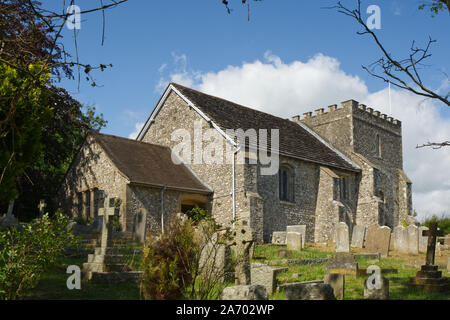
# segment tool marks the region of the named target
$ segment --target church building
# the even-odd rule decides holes
[[[403,222],[412,220],[411,182],[403,170],[401,122],[352,100],[329,106],[327,111],[320,109],[287,119],[281,118],[170,82],[135,140],[93,132],[89,134],[69,169],[59,191],[58,199],[60,207],[70,216],[94,219],[98,218],[98,207],[104,205],[99,199],[116,198],[122,231],[132,234],[138,232],[137,224],[142,223],[142,208],[147,212],[144,216],[145,232],[160,232],[175,215],[181,212],[185,213],[196,205],[205,209],[220,225],[230,225],[235,219],[245,219],[254,230],[259,243],[270,242],[273,231],[285,231],[287,225],[306,225],[306,242],[334,241],[335,226],[342,221],[346,222],[351,231],[354,225],[385,225],[392,228]],[[267,173],[269,164],[261,158],[261,154],[267,159],[277,159],[275,171]],[[229,132],[245,132],[247,139],[240,140]],[[223,152],[207,143],[214,140],[214,146],[223,145]],[[255,141],[251,133],[257,133]],[[201,140],[202,146],[195,145]]]

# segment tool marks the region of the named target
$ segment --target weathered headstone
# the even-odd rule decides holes
[[[266,289],[263,285],[238,285],[224,288],[220,296],[220,300],[268,300],[268,295]]]
[[[250,256],[250,249],[256,238],[253,230],[248,226],[246,221],[239,220],[241,221],[236,222],[234,227],[233,234],[233,242],[234,243],[230,244],[235,246],[236,263],[235,270],[235,285],[248,285],[251,283]]]
[[[450,234],[446,235],[446,236],[444,240],[444,245],[446,245],[450,247]]]
[[[200,257],[199,266],[200,275],[213,281],[230,282],[234,282],[234,272],[232,266],[231,250],[230,247],[218,241],[218,234],[216,233],[207,240],[202,249]]]
[[[371,284],[369,280],[370,278],[365,281],[364,286],[364,297],[365,299],[376,300],[385,300],[389,299],[389,280],[386,278],[380,275],[378,281],[377,279],[377,284]]]
[[[345,276],[344,274],[332,273],[326,273],[324,278],[324,282],[325,284],[329,284],[333,289],[334,295],[337,300],[342,300],[344,299],[345,289]]]
[[[276,286],[276,277],[277,273],[288,270],[288,268],[274,268],[265,264],[259,263],[251,263],[251,284],[254,285],[258,284],[263,285],[266,289],[269,295],[275,292]]]
[[[283,245],[287,244],[286,243],[286,232],[273,232],[272,235],[272,244]]]
[[[278,286],[278,290],[284,290],[284,300],[335,300],[333,289],[329,284],[326,284],[322,281],[309,281],[305,282],[286,283]]]
[[[47,205],[45,201],[46,200],[41,199],[38,206],[39,212],[39,218],[42,218],[43,214],[44,216],[45,210],[45,209]]]
[[[353,228],[351,244],[352,247],[358,248],[362,248],[364,243],[365,233],[366,229],[365,226],[357,225],[356,224]]]
[[[306,225],[291,225],[286,227],[286,233],[291,232],[297,232],[302,234],[302,248],[306,247],[305,246],[306,240]]]
[[[413,254],[418,254],[419,252],[419,239],[418,230],[417,226],[413,225],[409,225],[406,229],[407,229],[408,239],[408,253]]]
[[[287,248],[290,250],[294,250],[301,251],[302,249],[302,234],[298,232],[287,232]]]
[[[423,235],[423,231],[429,230],[429,228],[425,226],[421,226],[420,228],[419,226],[418,238],[419,236],[419,252],[421,253],[425,253],[427,249],[427,247],[428,237]]]
[[[9,202],[9,204],[8,209],[5,217],[2,218],[0,222],[0,226],[7,227],[13,226],[17,226],[18,224],[18,219],[13,215],[13,211],[15,202],[15,199],[14,199]]]
[[[349,235],[349,229],[346,223],[345,222],[341,222],[337,225],[336,230],[336,252],[350,252]]]
[[[408,240],[407,242],[408,236],[407,231],[405,227],[401,226],[397,226],[394,230],[394,249],[398,251],[404,253],[408,252]]]
[[[366,235],[366,240],[365,249],[367,253],[380,253],[383,258],[388,256],[390,241],[391,233],[391,229],[386,226],[379,227],[379,226],[375,224],[370,226],[367,230]]]
[[[356,275],[358,267],[358,264],[353,254],[345,252],[337,252],[331,256],[328,260],[326,264],[326,273],[336,273],[341,274]]]
[[[134,222],[133,229],[134,238],[140,243],[143,244],[145,243],[146,231],[147,210],[144,208],[140,208],[142,209],[139,209],[134,218]]]

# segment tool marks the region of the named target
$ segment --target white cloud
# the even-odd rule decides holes
[[[137,122],[135,125],[135,130],[131,133],[129,134],[128,138],[131,139],[135,139],[139,133],[142,128],[144,124],[144,122]]]
[[[387,89],[376,92],[369,92],[365,82],[356,76],[345,73],[341,68],[337,59],[320,54],[316,55],[305,62],[297,61],[288,64],[283,62],[279,57],[267,52],[263,61],[245,62],[238,66],[230,66],[216,72],[187,71],[187,57],[183,55],[174,60],[181,61],[182,68],[174,71],[169,77],[171,80],[244,105],[285,118],[300,114],[350,99],[356,100],[384,113],[389,113],[389,102]],[[450,138],[450,120],[440,116],[438,107],[434,103],[406,91],[391,90],[393,118],[402,120],[404,169],[413,182],[413,204],[420,218],[430,214],[440,214],[445,211],[450,215],[450,148],[435,150],[425,148],[417,150],[416,145],[431,141],[442,141]],[[160,83],[167,83],[162,78]]]

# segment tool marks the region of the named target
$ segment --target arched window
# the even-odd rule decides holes
[[[376,142],[375,140],[376,145],[375,146],[376,150],[375,152],[377,157],[381,157],[381,140],[379,134],[377,134],[376,137]]]
[[[279,196],[280,200],[293,202],[294,200],[294,192],[293,188],[294,184],[294,176],[293,169],[290,167],[286,165],[282,165],[279,170]]]

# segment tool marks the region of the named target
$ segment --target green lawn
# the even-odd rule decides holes
[[[382,269],[397,269],[398,273],[383,274],[389,281],[389,287],[390,299],[413,300],[445,300],[450,299],[450,293],[436,294],[426,293],[408,286],[410,279],[415,276],[418,268],[403,268],[404,261],[400,259],[390,258],[370,259],[358,258],[358,267],[365,268],[373,264],[377,265]],[[288,270],[277,275],[277,283],[297,282],[315,280],[323,280],[325,273],[325,264],[317,265],[290,265]],[[364,282],[367,277],[346,276],[345,281],[345,299],[363,299]],[[254,262],[280,260],[277,254],[278,250],[286,248],[283,246],[265,245],[255,247]],[[292,252],[292,256],[284,259],[300,259],[325,258],[333,252],[314,250],[310,248],[306,248],[300,252]],[[277,292],[270,296],[270,299],[282,300],[284,297],[283,293]],[[450,273],[446,270],[442,270],[443,276],[450,277]]]
[[[87,261],[87,257],[67,257],[58,265],[54,267],[46,273],[28,299],[119,299],[123,300],[130,299],[141,299],[139,286],[134,284],[127,284],[111,286],[82,281],[81,290],[69,290],[66,285],[66,281],[69,276],[66,272],[67,265],[76,265],[80,266]],[[370,259],[358,258],[358,264],[360,268],[366,268],[372,264],[376,264],[382,269],[397,269],[399,273],[384,274],[389,280],[390,299],[415,300],[419,299],[438,300],[445,300],[450,299],[450,293],[444,294],[435,294],[425,293],[408,286],[411,277],[415,276],[419,268],[402,268],[405,261],[399,258],[392,258]],[[278,257],[277,252],[285,246],[262,245],[255,248],[253,262],[262,262],[277,266],[282,259],[305,259],[326,258],[333,253],[326,249],[306,248],[300,252],[292,252],[291,256],[284,258]],[[277,283],[295,282],[315,280],[320,280],[324,278],[325,270],[325,264],[318,264],[314,265],[284,265],[288,270],[278,274]],[[363,299],[363,290],[365,277],[346,276],[345,283],[345,299]],[[141,261],[141,254],[134,251],[142,249],[137,246],[126,246],[123,251],[125,261],[134,270],[139,270]],[[270,299],[284,299],[283,292],[278,292],[270,296]],[[450,277],[449,271],[442,270],[444,276]]]

